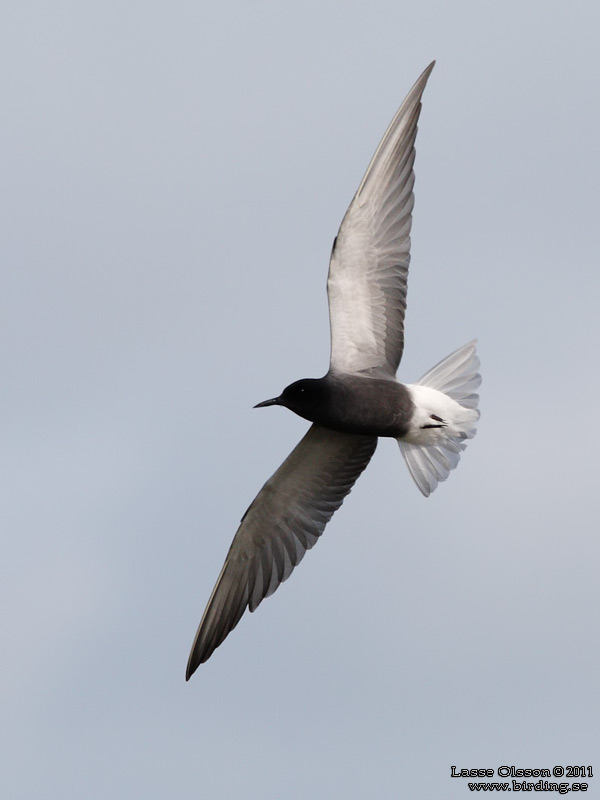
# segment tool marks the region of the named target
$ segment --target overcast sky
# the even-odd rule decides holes
[[[273,2],[57,2],[6,3],[0,17],[2,258],[0,268],[2,609],[2,781],[11,800],[182,799],[467,798],[466,781],[450,778],[450,767],[589,765],[598,769],[600,564],[598,497],[600,293],[598,240],[600,7],[597,2],[392,0]],[[295,379],[325,373],[330,349],[325,284],[332,239],[382,133],[416,78],[434,57],[438,61],[425,92],[417,144],[415,206],[405,354],[398,377],[412,381],[449,352],[477,335],[482,363],[482,422],[459,467],[428,501],[413,486],[395,441],[383,441],[366,473],[294,576],[239,627],[186,685],[183,675],[193,635],[240,518],[257,491],[307,429],[307,423],[282,409],[251,410]]]

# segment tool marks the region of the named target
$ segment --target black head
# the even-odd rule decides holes
[[[326,388],[324,384],[324,379],[302,379],[293,383],[286,387],[280,396],[257,404],[255,408],[264,407],[272,405],[282,405],[308,420],[314,420],[315,412],[326,400]]]

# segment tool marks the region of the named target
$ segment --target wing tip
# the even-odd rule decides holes
[[[202,663],[204,663],[211,655],[214,649],[214,648],[207,653],[203,651],[206,649],[199,646],[199,642],[195,642],[190,653],[186,668],[185,679],[187,683]]]
[[[422,72],[417,79],[414,84],[409,94],[410,96],[413,92],[413,91],[422,85],[426,84],[436,64],[436,60],[434,58]]]

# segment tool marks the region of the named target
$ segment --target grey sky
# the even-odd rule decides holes
[[[2,192],[1,347],[2,357],[2,627],[3,783],[10,798],[199,798],[465,798],[470,792],[449,767],[597,765],[600,673],[597,502],[599,293],[597,233],[599,166],[598,56],[600,11],[594,2],[240,2],[16,3],[2,11],[0,42]],[[384,443],[319,543],[285,585],[242,623],[188,685],[183,673],[196,626],[243,511],[305,430],[306,423],[283,410],[250,408],[297,378],[324,374],[330,352],[325,283],[331,241],[380,137],[414,80],[434,57],[438,61],[425,93],[417,145],[415,207],[405,355],[399,378],[412,381],[450,351],[477,335],[483,374],[480,430],[455,473],[428,501],[414,487],[394,441]]]

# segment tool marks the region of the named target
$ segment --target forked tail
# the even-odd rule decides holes
[[[416,406],[415,425],[406,437],[398,440],[403,455],[411,475],[422,493],[428,497],[440,482],[444,481],[459,462],[461,452],[466,446],[465,440],[474,437],[480,413],[478,409],[479,397],[476,391],[482,381],[478,371],[480,363],[476,351],[476,341],[475,339],[452,353],[423,375],[417,383],[407,387]]]

